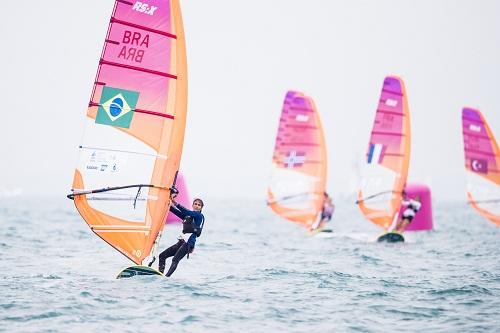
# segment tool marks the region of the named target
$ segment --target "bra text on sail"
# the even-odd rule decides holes
[[[128,44],[123,46],[119,54],[118,53],[118,58],[123,58],[123,59],[140,63],[142,62],[145,52],[145,50],[139,48],[149,48],[149,34],[146,34],[144,37],[142,33],[125,30],[123,35],[122,42],[124,44]],[[132,46],[138,46],[136,47],[130,47]]]

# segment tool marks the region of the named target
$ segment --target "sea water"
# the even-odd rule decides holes
[[[3,199],[0,206],[0,332],[365,332],[500,332],[500,229],[474,213],[464,202],[448,203],[434,202],[434,231],[405,234],[407,242],[403,244],[379,244],[374,241],[382,232],[363,218],[352,200],[337,200],[337,209],[332,224],[334,231],[331,238],[311,237],[299,226],[281,219],[273,214],[262,200],[206,200],[206,224],[193,255],[182,261],[171,279],[153,276],[116,280],[116,274],[132,263],[92,233],[77,213],[71,201],[64,198],[17,198]],[[180,229],[180,225],[168,225],[161,240],[160,251],[174,243]]]

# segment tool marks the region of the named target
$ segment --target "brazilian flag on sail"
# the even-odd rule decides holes
[[[135,108],[139,97],[139,92],[104,86],[102,92],[100,103],[95,122],[99,124],[109,125],[117,127],[129,128],[133,117]]]

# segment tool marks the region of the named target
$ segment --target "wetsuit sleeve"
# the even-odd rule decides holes
[[[195,220],[195,224],[200,224],[202,229],[203,225],[204,218],[203,214],[197,211],[194,211],[186,209],[186,208],[179,204],[177,204],[176,207],[184,216],[190,216],[194,218]]]
[[[182,211],[178,208],[179,204],[175,205],[171,205],[170,208],[170,212],[171,212],[175,215],[181,219],[185,219],[184,218],[186,215],[182,213]]]
[[[176,206],[177,209],[183,214],[185,215],[183,216],[194,216],[192,215],[197,212],[191,211],[189,210],[184,207],[180,204],[178,203]]]

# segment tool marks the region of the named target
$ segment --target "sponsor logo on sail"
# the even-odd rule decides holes
[[[388,98],[387,98],[385,102],[386,105],[392,107],[396,107],[398,105],[398,101],[394,99]]]
[[[481,132],[481,126],[473,124],[470,124],[469,126],[469,130],[473,131],[474,132],[479,132],[477,133]]]
[[[296,121],[301,122],[307,122],[309,120],[309,116],[302,114],[297,114],[296,118],[295,119]]]
[[[139,94],[138,92],[110,87],[104,87],[101,96],[100,103],[95,122],[99,124],[108,125],[124,128],[129,128],[134,115],[134,111],[138,100]]]
[[[136,1],[132,8],[132,10],[152,16],[158,8],[159,7],[154,6],[150,6],[149,4],[138,1]]]

